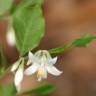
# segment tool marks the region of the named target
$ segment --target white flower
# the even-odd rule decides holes
[[[23,60],[25,59],[21,59],[14,64],[13,65],[11,69],[11,72],[15,72],[16,70],[14,81],[14,83],[18,92],[20,92],[21,88],[21,83],[23,79],[23,74],[24,76],[23,72],[24,74],[24,61]]]
[[[37,72],[37,76],[38,80],[39,81],[43,79],[46,79],[47,77],[47,72],[53,75],[58,76],[62,73],[62,72],[57,69],[54,65],[56,63],[57,59],[57,57],[53,58],[51,57],[48,51],[44,50],[39,50],[41,51],[38,51],[34,54],[30,52],[29,51],[28,59],[29,57],[28,64],[29,66],[29,63],[32,63],[32,65],[26,69],[24,73],[27,75],[31,75],[35,73],[36,72]]]
[[[10,29],[9,27],[8,33],[7,31],[6,37],[8,45],[13,46],[11,47],[15,46],[16,43],[15,32],[12,26]]]

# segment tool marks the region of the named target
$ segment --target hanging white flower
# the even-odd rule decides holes
[[[15,72],[16,70],[14,81],[14,83],[18,92],[20,92],[21,88],[21,83],[23,79],[24,71],[24,59],[21,58],[20,60],[13,64],[12,69],[11,67],[11,72]]]
[[[28,58],[29,58],[28,62],[28,66],[30,62],[32,65],[26,69],[24,73],[27,75],[31,75],[35,73],[36,71],[37,73],[37,75],[38,81],[42,81],[40,80],[48,78],[47,77],[47,73],[49,73],[55,76],[59,76],[62,72],[57,69],[54,65],[56,63],[57,59],[57,57],[53,58],[51,56],[47,50],[42,50],[38,51],[34,54],[30,52],[29,53]]]
[[[16,43],[15,32],[13,28],[14,27],[10,27],[8,30],[7,35],[6,33],[6,37],[8,45],[13,47],[13,45],[14,47]]]

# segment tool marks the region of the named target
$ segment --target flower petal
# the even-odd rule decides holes
[[[38,64],[35,63],[29,67],[25,70],[24,74],[29,75],[30,75],[34,74],[37,70],[38,68]]]
[[[48,60],[48,64],[51,64],[52,65],[56,63],[58,58],[57,55],[56,57],[52,59],[52,58]]]
[[[42,77],[40,77],[36,80],[40,82],[42,79]]]
[[[21,91],[21,84],[20,84],[16,86],[16,89],[18,93]]]
[[[24,66],[25,65],[21,64],[18,69],[15,75],[15,77],[14,82],[18,92],[19,89],[20,91],[20,88],[21,84],[20,84],[23,79],[23,74]]]
[[[28,60],[26,65],[30,65],[32,63],[30,59]]]
[[[16,43],[15,32],[12,26],[8,31],[6,36],[7,42],[9,45],[13,47],[13,45],[14,47]]]
[[[14,63],[11,69],[11,72],[14,72],[18,67],[20,63],[18,60],[16,63]]]
[[[52,66],[48,66],[47,69],[48,72],[53,75],[57,76],[61,75],[62,72],[57,69],[56,67]]]
[[[39,66],[37,74],[38,81],[42,81],[40,80],[45,79],[47,78],[47,72],[46,68],[42,67],[40,68]]]
[[[33,53],[29,51],[29,55],[28,53],[29,60],[27,60],[32,62],[30,63],[33,63],[37,61],[37,60]]]
[[[45,74],[43,78],[43,79],[47,79],[47,70],[45,70]]]

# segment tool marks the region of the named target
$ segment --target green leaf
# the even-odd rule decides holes
[[[7,66],[8,64],[8,62],[3,52],[3,49],[1,45],[0,47],[0,61],[2,65],[3,66]]]
[[[48,51],[52,54],[57,54],[65,51],[65,48],[63,47],[57,47],[59,48],[54,48]]]
[[[56,90],[56,87],[54,85],[47,83],[41,85],[40,86],[29,91],[22,94],[37,94],[39,96],[46,96],[50,94]]]
[[[57,54],[61,53],[65,51],[65,49],[76,47],[85,47],[92,41],[96,39],[96,36],[91,34],[88,34],[84,35],[81,37],[74,40],[70,43],[64,45],[64,46],[51,49],[48,51],[52,54]]]
[[[10,9],[13,2],[13,0],[0,0],[0,16],[4,14],[4,13]]]
[[[16,96],[16,94],[17,92],[15,87],[14,84],[11,84],[7,85],[0,85],[0,96]]]
[[[1,45],[0,46],[0,75],[2,75],[6,69],[8,65],[8,62],[3,52],[3,49]]]
[[[29,51],[33,49],[38,46],[38,45],[40,42],[40,41],[44,34],[45,25],[44,18],[43,18],[40,0],[38,1],[40,2],[36,2],[39,0],[23,0],[26,2],[22,2],[18,7],[14,15],[13,21],[13,25],[15,30],[16,36],[16,44],[17,48],[19,51],[21,56],[24,55]]]
[[[82,38],[77,39],[72,42],[72,46],[81,47],[86,47],[89,43],[95,39],[96,39],[96,36],[95,36],[91,34],[88,34],[81,37]]]
[[[32,90],[34,94],[35,93],[38,94],[45,96],[43,95],[48,95],[53,92],[56,88],[51,84],[45,83],[47,84],[44,84]]]

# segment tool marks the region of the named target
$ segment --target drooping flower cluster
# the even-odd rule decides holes
[[[17,70],[15,76],[15,80],[14,78],[15,85],[17,89],[17,91],[20,91],[20,88],[21,84],[20,86],[22,79],[23,81],[23,74],[27,75],[31,75],[35,73],[37,73],[38,82],[39,81],[43,80],[41,79],[46,79],[47,77],[47,73],[49,73],[55,76],[59,76],[62,72],[57,69],[54,65],[56,63],[57,59],[57,57],[53,58],[51,56],[47,50],[41,50],[37,51],[34,55],[32,52],[29,52],[28,56],[28,60],[27,65],[31,65],[24,71],[24,62],[22,63],[21,64],[22,60],[19,60],[19,62],[15,63],[13,66],[11,71],[13,71]]]
[[[23,72],[24,74],[24,58],[20,58],[20,60],[19,60],[15,63],[13,65],[11,69],[11,72],[15,72],[16,70],[14,81],[14,83],[18,92],[20,91],[21,87],[21,83],[23,79],[23,74],[24,76]]]

